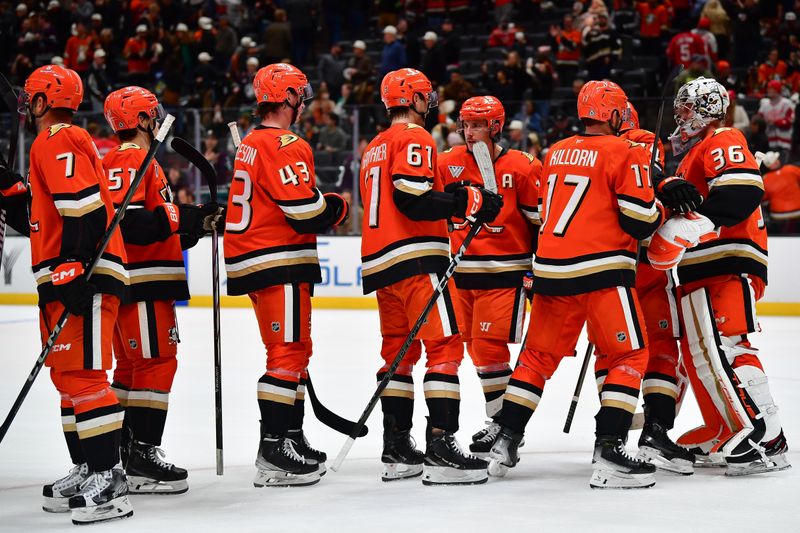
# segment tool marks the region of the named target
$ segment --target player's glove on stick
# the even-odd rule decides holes
[[[653,267],[658,270],[667,270],[677,265],[681,260],[686,250],[700,243],[715,239],[719,234],[712,221],[705,216],[694,213],[690,213],[686,215],[680,215],[667,220],[654,235],[648,248],[648,259]]]
[[[693,184],[681,178],[673,176],[660,179],[656,176],[656,181],[655,191],[657,198],[661,201],[664,206],[673,211],[681,213],[689,213],[695,211],[702,203],[703,199],[701,195]]]
[[[217,205],[217,211],[206,216],[203,220],[203,229],[208,233],[217,230],[221,232],[224,228],[226,219],[226,207]]]
[[[76,316],[84,316],[91,312],[93,303],[93,297],[97,291],[96,286],[86,280],[82,263],[73,259],[68,259],[55,267],[51,275],[52,283],[57,297],[64,306],[68,312]]]
[[[216,202],[210,202],[202,205],[182,204],[178,206],[180,214],[177,228],[175,232],[181,235],[186,235],[192,237],[201,237],[207,233],[206,225],[210,228],[214,218],[219,215],[220,207]]]
[[[22,176],[11,170],[6,168],[0,169],[0,196],[12,196],[23,193],[26,191]]]
[[[349,217],[350,207],[346,200],[340,195],[336,193],[329,192],[323,194],[326,202],[331,206],[334,220],[332,225],[335,227],[345,223]]]
[[[498,215],[503,205],[502,197],[483,188],[471,186],[457,188],[454,192],[456,205],[454,215],[466,219],[473,223],[481,223],[493,221]]]

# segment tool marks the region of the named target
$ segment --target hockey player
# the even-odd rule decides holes
[[[362,272],[364,293],[377,292],[382,339],[381,355],[385,363],[376,376],[380,382],[448,266],[450,253],[446,220],[454,216],[470,219],[471,223],[492,222],[499,212],[503,202],[498,195],[474,186],[455,187],[452,192],[444,192],[443,177],[436,172],[437,151],[433,138],[423,127],[426,115],[437,106],[437,95],[425,74],[409,67],[389,72],[381,82],[380,94],[392,125],[371,141],[362,155],[360,184],[365,210],[362,226]],[[424,484],[475,484],[487,481],[486,462],[463,452],[455,439],[460,405],[458,368],[463,356],[463,345],[458,333],[457,318],[458,300],[452,299],[455,289],[452,279],[428,317],[382,395],[381,402],[384,415],[383,480],[388,481],[422,475]],[[417,450],[411,436],[414,390],[412,375],[413,366],[421,357],[421,342],[425,344],[427,360],[424,388],[429,415],[426,433],[426,454]]]
[[[459,329],[482,385],[486,403],[487,427],[473,435],[470,451],[479,455],[487,455],[501,427],[494,421],[498,414],[507,382],[512,373],[508,343],[521,343],[527,302],[522,278],[531,268],[539,217],[537,205],[541,163],[534,157],[521,151],[504,149],[497,143],[503,130],[505,115],[502,103],[494,96],[479,96],[466,100],[460,110],[458,123],[467,145],[453,148],[438,156],[438,174],[442,176],[447,188],[465,184],[461,179],[469,176],[472,185],[483,186],[481,177],[471,151],[476,142],[486,143],[492,156],[499,194],[503,196],[503,208],[492,224],[485,224],[483,229],[473,240],[454,274],[462,312]],[[455,224],[451,239],[451,249],[453,253],[459,248],[468,231],[468,223]]]
[[[186,471],[162,460],[161,441],[166,420],[170,391],[177,366],[178,330],[175,313],[175,300],[187,300],[189,296],[181,245],[182,239],[193,246],[204,233],[204,218],[209,216],[209,224],[217,212],[217,204],[201,206],[173,204],[170,190],[160,165],[154,159],[134,195],[120,226],[125,244],[130,280],[130,298],[120,309],[114,332],[113,346],[117,362],[112,388],[126,411],[125,431],[130,431],[131,438],[123,434],[122,456],[131,492],[164,494],[185,492],[188,488]],[[131,86],[114,91],[106,98],[104,110],[107,121],[122,143],[102,159],[109,189],[116,207],[122,202],[137,171],[145,157],[164,113],[156,97],[146,89]]]
[[[301,385],[312,350],[310,333],[312,284],[322,281],[316,246],[316,235],[345,222],[350,206],[336,193],[323,194],[316,188],[314,163],[310,145],[287,129],[297,121],[313,92],[304,74],[296,67],[286,64],[271,64],[259,70],[253,82],[260,124],[244,138],[236,153],[233,178],[228,203],[225,243],[225,257],[229,295],[247,294],[252,302],[267,354],[266,371],[258,382],[258,403],[261,414],[261,438],[256,463],[255,486],[309,485],[318,482],[325,469],[326,454],[310,447],[303,433],[303,389]]]
[[[38,285],[41,331],[43,343],[65,309],[71,314],[45,364],[51,368],[51,378],[61,396],[61,418],[67,444],[74,467],[67,476],[43,487],[44,510],[50,512],[72,512],[73,523],[82,524],[132,516],[124,470],[119,465],[119,444],[124,412],[108,382],[106,372],[112,363],[112,335],[120,301],[128,282],[123,241],[119,233],[114,233],[89,282],[83,271],[92,259],[114,213],[111,196],[105,182],[102,164],[89,134],[70,122],[83,97],[83,86],[77,72],[54,65],[37,68],[26,80],[21,97],[28,123],[37,133],[30,150],[29,182],[31,198],[29,219],[33,273]]]
[[[600,393],[601,407],[596,417],[596,434],[592,488],[639,488],[653,486],[655,466],[627,456],[624,447],[648,359],[647,338],[635,287],[636,241],[649,237],[663,219],[650,182],[642,177],[650,160],[639,144],[616,137],[627,113],[627,97],[620,87],[611,82],[589,81],[578,95],[578,115],[585,125],[587,134],[574,136],[554,144],[545,159],[542,174],[547,180],[540,188],[542,222],[534,266],[532,317],[524,350],[507,386],[498,422],[503,426],[491,451],[491,471],[500,475],[519,461],[517,450],[526,425],[539,403],[546,380],[550,378],[564,356],[573,355],[582,326],[586,323],[589,337],[598,349],[595,371],[605,377]]]
[[[694,454],[677,445],[669,438],[667,431],[673,427],[677,410],[676,406],[686,387],[686,378],[679,373],[679,353],[677,340],[680,336],[677,304],[675,296],[675,282],[671,272],[654,269],[647,260],[646,250],[649,243],[648,238],[642,242],[636,277],[636,290],[647,332],[649,358],[642,385],[645,420],[639,440],[640,449],[638,458],[655,464],[662,469],[686,475],[693,474]],[[659,139],[654,169],[647,168],[644,174],[635,176],[637,180],[653,180],[657,196],[666,207],[682,212],[690,212],[700,205],[701,199],[695,187],[688,182],[674,178],[664,179],[664,150]],[[629,115],[623,124],[619,137],[641,144],[650,160],[656,136],[651,132],[640,128],[637,111],[629,102]],[[606,375],[604,371],[596,375],[598,387],[602,387]]]
[[[737,129],[721,127],[729,102],[728,94],[717,81],[701,77],[682,86],[675,100],[674,110],[677,127],[671,138],[675,153],[687,152],[677,171],[678,176],[694,184],[706,199],[694,214],[671,218],[653,238],[648,254],[652,263],[663,268],[678,264],[682,323],[685,333],[681,346],[687,371],[704,419],[704,425],[681,436],[677,443],[689,446],[701,461],[710,461],[710,453],[721,452],[727,465],[726,475],[743,475],[789,468],[787,445],[761,362],[747,335],[759,331],[754,304],[763,294],[767,280],[767,237],[760,208],[764,187],[757,163],[747,146],[744,136]]]

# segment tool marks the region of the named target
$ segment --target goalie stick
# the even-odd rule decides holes
[[[214,366],[215,419],[216,469],[216,474],[220,476],[224,474],[223,440],[222,405],[221,347],[220,300],[218,231],[214,226],[212,233],[212,296],[213,318]],[[185,140],[179,137],[174,137],[171,142],[172,149],[185,158],[198,169],[208,185],[211,201],[217,203],[217,173],[213,166],[200,152]]]
[[[310,373],[308,373],[306,386],[308,391],[313,411],[318,420],[328,427],[340,433],[347,435],[353,434],[356,427],[356,423],[346,419],[329,410],[319,399],[315,391],[311,378]],[[236,122],[230,122],[228,125],[234,145],[238,148],[241,142],[240,134]],[[357,437],[362,437],[368,434],[368,428],[364,426],[357,431]]]
[[[133,196],[138,188],[157,151],[170,129],[175,117],[167,114],[144,159],[136,173],[128,191],[111,220],[98,246],[94,257],[84,273],[88,282],[108,244],[113,234],[117,229]],[[0,443],[3,439],[40,371],[67,321],[70,313],[65,310],[59,318],[48,338],[29,375],[0,429]]]
[[[357,431],[363,426],[378,402],[382,393],[396,372],[398,367],[437,300],[442,294],[472,240],[482,227],[482,223],[474,223],[457,251],[452,258],[450,263],[414,325],[411,329],[397,354],[387,369],[359,419],[353,432],[350,433],[331,467],[335,472],[340,469],[344,460],[352,447],[358,435]],[[478,141],[473,147],[473,153],[486,189],[496,193],[497,189],[492,160],[486,144]]]

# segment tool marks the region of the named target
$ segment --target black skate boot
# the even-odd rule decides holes
[[[486,457],[489,453],[501,429],[500,425],[491,419],[484,428],[472,435],[472,442],[469,447],[471,453],[472,453],[479,457]]]
[[[781,430],[780,434],[775,438],[767,442],[762,443],[743,455],[738,457],[725,457],[727,465],[725,476],[739,476],[770,472],[779,471],[791,468],[787,455],[788,447],[783,431]]]
[[[618,436],[597,436],[595,443],[594,454],[592,462],[594,466],[594,470],[590,483],[590,487],[599,489],[614,488],[630,489],[637,488],[649,488],[655,484],[654,474],[656,467],[652,464],[631,458],[626,452],[623,439]]]
[[[133,441],[131,429],[123,422],[120,439],[120,458],[121,466],[125,469],[127,465],[130,453],[130,449]]]
[[[638,442],[639,451],[635,459],[654,464],[657,468],[683,475],[693,475],[695,458],[693,453],[673,442],[667,434],[667,428],[657,421],[647,421],[644,426]]]
[[[488,469],[489,474],[496,477],[503,477],[507,473],[508,469],[515,466],[519,461],[519,455],[518,450],[523,439],[523,434],[515,432],[509,428],[502,427],[492,447],[489,455],[490,461]]]
[[[309,442],[306,438],[302,429],[298,430],[288,430],[288,437],[292,442],[297,453],[304,457],[310,463],[316,463],[318,466],[318,472],[320,476],[324,476],[326,472],[326,467],[325,463],[327,459],[327,454],[310,446]]]
[[[381,460],[384,465],[382,480],[386,482],[420,476],[423,470],[424,454],[416,448],[416,444],[409,430],[401,431],[397,430],[394,416],[384,416],[383,450]]]
[[[82,464],[74,466],[66,476],[54,482],[43,487],[43,510],[47,512],[56,513],[69,512],[69,498],[78,493],[80,485],[90,476],[87,463]]]
[[[130,453],[126,470],[130,491],[134,494],[178,494],[185,493],[188,489],[188,475],[187,470],[175,466],[162,460],[165,454],[160,448],[149,444],[133,441],[130,448]]]
[[[449,431],[434,433],[429,422],[426,434],[427,445],[424,461],[422,484],[429,485],[446,485],[479,484],[485,483],[488,478],[487,468],[489,464],[484,460],[463,452],[453,433]]]
[[[261,447],[261,452],[256,462],[257,471],[254,481],[254,487],[277,486],[303,486],[315,484],[321,479],[318,471],[319,465],[308,461],[295,450],[292,440],[287,437],[277,437],[269,435],[265,435],[262,440]]]
[[[133,513],[133,509],[128,497],[129,489],[124,471],[119,466],[112,469],[100,472],[92,473],[81,485],[78,493],[69,499],[69,508],[72,514],[72,522],[76,525],[83,525],[130,517]]]

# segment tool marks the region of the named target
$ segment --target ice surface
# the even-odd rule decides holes
[[[96,527],[116,531],[483,531],[747,531],[800,531],[800,453],[789,454],[796,468],[779,473],[728,480],[717,470],[700,470],[688,478],[659,473],[656,487],[639,491],[592,491],[589,486],[594,414],[598,404],[591,375],[586,380],[571,435],[561,432],[581,358],[567,359],[547,387],[541,404],[528,427],[521,463],[503,479],[472,487],[424,487],[419,480],[380,482],[380,408],[370,417],[370,435],[357,441],[340,473],[329,472],[318,485],[307,488],[252,488],[259,419],[255,396],[256,381],[264,370],[264,353],[251,309],[222,309],[225,476],[217,477],[214,470],[213,359],[211,309],[181,308],[178,315],[182,342],[164,443],[168,460],[189,469],[190,492],[177,496],[133,496],[134,518]],[[63,531],[73,528],[68,516],[41,512],[41,486],[65,474],[70,465],[60,426],[58,397],[44,369],[0,449],[0,531]],[[355,420],[374,390],[379,344],[377,311],[317,311],[313,319],[314,354],[310,367],[318,395],[331,410]],[[800,318],[767,317],[761,320],[766,333],[752,339],[761,350],[791,448],[796,446],[800,421],[800,364],[797,347]],[[0,396],[0,416],[4,417],[39,352],[37,310],[33,307],[0,307],[0,352],[4,366]],[[462,407],[460,439],[463,445],[484,422],[482,393],[469,360],[462,365]],[[334,457],[345,439],[315,420],[308,405],[306,431],[311,443]],[[422,373],[418,369],[414,435],[424,448],[424,402],[421,389]],[[691,397],[678,420],[675,435],[700,423],[699,415]],[[631,444],[635,443],[639,433],[632,433]]]

